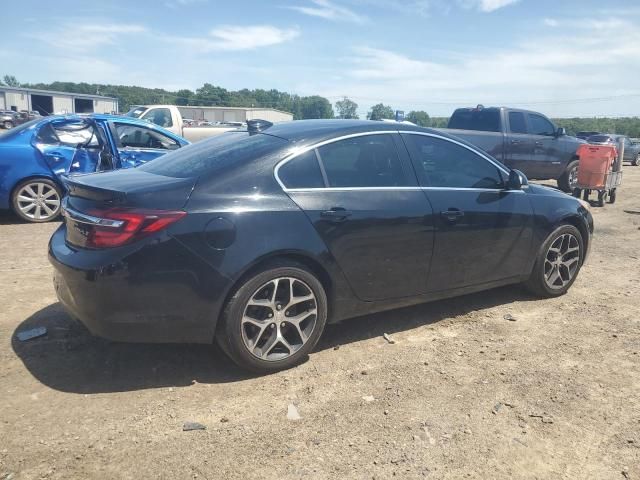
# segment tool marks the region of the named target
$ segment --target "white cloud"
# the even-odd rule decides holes
[[[559,21],[555,19],[551,18],[545,18],[543,21],[544,25],[548,26],[549,27],[558,27],[559,25]]]
[[[284,7],[307,15],[321,18],[333,21],[343,21],[357,23],[364,23],[368,20],[366,16],[361,15],[346,7],[338,5],[328,0],[310,0],[312,5],[302,6],[288,6]]]
[[[282,29],[271,25],[255,25],[251,26],[226,25],[213,28],[207,37],[162,37],[162,39],[172,42],[176,42],[196,52],[203,53],[218,51],[232,51],[249,50],[284,43],[292,40],[300,35],[299,29],[295,28]]]
[[[576,18],[554,34],[514,43],[511,47],[492,49],[471,49],[462,54],[456,51],[440,60],[369,47],[356,47],[352,54],[343,58],[344,65],[343,79],[335,81],[329,76],[323,76],[302,86],[305,92],[317,91],[334,101],[344,95],[354,99],[364,111],[371,105],[381,101],[394,107],[407,110],[424,109],[435,115],[447,115],[457,106],[482,104],[489,105],[504,104],[541,110],[550,115],[587,115],[602,114],[619,115],[637,112],[637,101],[600,102],[584,101],[571,103],[572,99],[597,98],[638,93],[636,80],[640,75],[640,33],[633,22],[616,19],[593,20]],[[585,54],[598,51],[607,52],[603,55]]]
[[[76,20],[65,24],[58,28],[34,33],[26,34],[29,37],[43,42],[57,49],[72,52],[88,52],[100,46],[115,44],[118,38],[124,35],[133,35],[146,33],[148,28],[139,24],[122,24],[100,23],[91,23],[84,20]]]
[[[487,12],[491,12],[507,6],[512,5],[518,2],[520,0],[479,0],[477,3],[479,4],[478,7],[480,11]]]

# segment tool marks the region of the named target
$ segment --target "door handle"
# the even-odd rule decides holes
[[[535,144],[537,146],[543,146],[543,142],[539,141],[536,141]]]
[[[516,145],[521,143],[520,140],[512,140],[509,142],[513,145]]]
[[[321,217],[332,221],[343,221],[347,218],[352,215],[352,212],[340,207],[335,207],[328,210],[321,212]]]
[[[457,222],[458,220],[464,216],[464,212],[458,209],[448,209],[450,210],[440,212],[441,217],[450,222],[453,223]]]

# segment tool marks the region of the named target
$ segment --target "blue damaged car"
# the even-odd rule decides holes
[[[30,121],[0,135],[0,209],[11,209],[21,218],[30,222],[45,222],[56,218],[60,213],[64,186],[61,176],[91,173],[138,166],[171,151],[187,145],[188,141],[149,122],[122,116],[96,114],[85,116],[50,116]]]

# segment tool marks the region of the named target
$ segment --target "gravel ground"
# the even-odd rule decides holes
[[[594,210],[596,233],[591,256],[571,291],[562,298],[537,301],[516,286],[356,319],[330,327],[307,363],[295,369],[259,378],[244,374],[208,346],[118,344],[94,338],[64,313],[56,301],[46,254],[47,240],[58,224],[33,225],[21,223],[9,214],[0,218],[0,423],[0,478],[148,478],[263,479],[334,478],[348,479],[421,478],[640,479],[640,179],[640,167],[627,167],[618,203]],[[35,326],[46,326],[48,335],[21,343],[15,333]],[[184,422],[199,422],[206,430],[183,431]],[[386,342],[382,333],[388,333],[396,343]]]

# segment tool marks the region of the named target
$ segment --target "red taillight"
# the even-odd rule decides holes
[[[121,246],[162,230],[174,223],[186,215],[185,211],[139,210],[120,210],[114,209],[110,210],[91,211],[91,215],[103,219],[122,221],[121,225],[116,227],[112,226],[93,225],[88,229],[86,239],[86,246],[94,248],[105,248]]]

